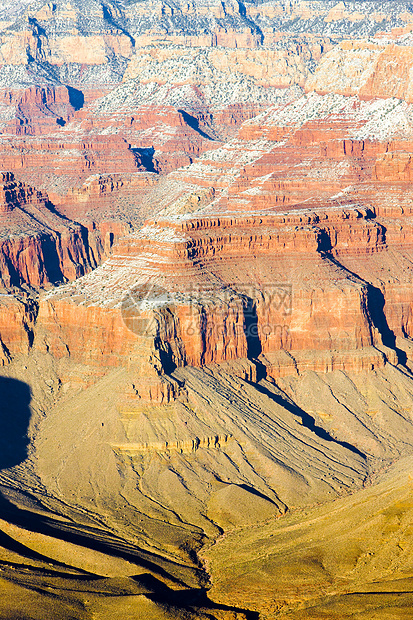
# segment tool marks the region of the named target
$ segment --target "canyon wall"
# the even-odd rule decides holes
[[[324,371],[337,369],[356,370],[385,366],[386,360],[396,364],[411,353],[401,353],[396,339],[410,338],[411,299],[408,291],[409,273],[399,269],[400,295],[385,297],[395,287],[380,274],[395,252],[409,248],[411,212],[408,202],[408,165],[393,163],[407,161],[411,142],[395,140],[397,111],[393,105],[371,103],[369,107],[359,100],[310,94],[297,101],[271,110],[243,124],[237,139],[215,151],[208,151],[197,162],[172,174],[150,191],[162,211],[139,231],[119,240],[109,261],[85,279],[51,293],[40,305],[39,324],[49,334],[48,347],[53,352],[53,339],[66,341],[73,357],[81,362],[84,346],[77,347],[71,320],[65,318],[72,297],[90,312],[107,307],[110,316],[124,312],[124,300],[132,290],[128,321],[114,331],[100,350],[102,364],[114,359],[131,361],[141,345],[162,362],[157,374],[185,365],[200,366],[247,357],[261,359],[271,377],[310,369]],[[154,310],[144,319],[155,323],[153,335],[131,334],[134,319],[140,322],[140,299],[134,301],[134,287],[153,280],[172,296],[171,302],[154,301]],[[405,192],[405,207],[385,207],[401,194]],[[381,141],[373,136],[360,137],[372,127],[381,134]],[[59,315],[57,332],[49,317]],[[368,273],[362,264],[371,266]]]
[[[412,61],[412,52],[411,37],[402,36],[393,40],[353,40],[343,41],[323,56],[322,60],[313,75],[306,81],[306,90],[315,90],[321,93],[334,92],[346,95],[358,95],[363,99],[394,97],[412,103],[412,87],[410,73]]]
[[[250,616],[308,617],[336,602],[340,619],[359,596],[381,612],[378,592],[409,609],[412,576],[409,489],[412,465],[413,275],[413,119],[411,99],[411,6],[404,2],[154,2],[75,0],[43,4],[5,1],[0,8],[0,269],[0,405],[7,414],[0,417],[1,546],[0,615],[20,614],[20,593],[31,589],[34,618],[53,607],[50,618],[120,617],[245,619]]]
[[[263,354],[273,375],[296,369],[366,368],[397,360],[395,338],[410,338],[411,306],[407,280],[395,302],[383,297],[387,311],[371,309],[393,286],[375,275],[379,261],[385,264],[390,253],[409,246],[411,208],[386,206],[404,193],[407,204],[411,142],[398,139],[400,113],[407,114],[406,104],[363,103],[356,97],[308,95],[273,109],[243,123],[237,138],[216,150],[210,150],[190,166],[172,173],[160,183],[155,173],[133,172],[124,173],[92,175],[82,188],[65,196],[51,195],[60,211],[85,223],[85,228],[73,225],[48,252],[57,256],[54,276],[48,274],[42,241],[3,242],[5,286],[14,285],[11,268],[33,287],[57,280],[74,280],[97,264],[115,243],[112,259],[85,279],[51,293],[40,303],[39,330],[47,335],[47,350],[68,355],[87,364],[109,366],[134,357],[138,341],[122,320],[122,301],[131,288],[155,277],[166,290],[184,297],[172,309],[163,305],[154,314],[158,332],[148,350],[163,359],[161,372],[176,366],[216,363]],[[139,232],[130,232],[127,210],[107,220],[113,201],[128,193],[141,200],[141,218],[155,202],[161,213]],[[98,354],[88,351],[75,325],[93,324],[111,337],[99,336]],[[269,264],[266,276],[260,275],[260,289],[243,266],[249,253],[257,265],[251,273],[263,273],[263,263]],[[12,209],[17,198],[11,174],[3,176],[12,185],[4,190],[4,211]],[[318,275],[322,286],[315,288],[316,276],[303,288],[301,278],[305,271]],[[271,303],[284,295],[293,303],[290,315],[282,304],[273,308]],[[73,296],[84,310],[70,310]],[[375,266],[368,278],[362,261]],[[30,272],[22,260],[38,266]],[[307,265],[297,272],[296,263]],[[109,311],[107,326],[104,307]]]

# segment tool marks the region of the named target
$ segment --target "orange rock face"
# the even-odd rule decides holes
[[[37,306],[30,299],[26,299],[9,294],[2,294],[0,297],[0,364],[4,365],[10,362],[15,355],[28,352],[33,342],[33,330],[37,314]]]
[[[406,188],[408,165],[384,166],[383,161],[409,160],[410,142],[393,139],[391,132],[382,140],[363,136],[377,107],[363,108],[359,100],[331,99],[311,95],[294,104],[276,109],[242,125],[239,139],[216,151],[207,152],[195,164],[169,175],[168,182],[150,191],[163,210],[158,218],[149,220],[143,230],[119,240],[110,259],[91,275],[48,296],[40,305],[39,328],[49,334],[48,349],[60,356],[61,342],[66,343],[73,359],[93,364],[138,363],[140,346],[147,360],[157,358],[157,380],[171,368],[184,365],[201,366],[247,357],[260,360],[272,377],[305,370],[364,370],[403,358],[397,338],[410,337],[412,311],[408,280],[397,286],[383,280],[380,272],[399,248],[409,246],[411,208],[398,207],[396,218],[390,206]],[[154,334],[144,336],[132,326],[140,316],[139,303],[122,325],[123,301],[137,284],[155,281],[173,297],[144,310],[144,316],[153,322]],[[85,348],[76,336],[77,315],[75,310],[79,302],[92,315],[95,328],[108,334],[102,341],[97,358],[85,357]],[[48,316],[60,316],[52,328]],[[363,264],[372,265],[368,274]],[[111,326],[116,315],[116,329]]]
[[[90,304],[94,328],[106,331],[107,336],[101,339],[97,363],[110,365],[113,358],[119,363],[125,358],[125,345],[132,360],[138,353],[141,334],[133,335],[133,325],[119,323],[115,331],[111,325],[113,312],[121,322],[122,308],[116,309],[116,298],[123,298],[136,277],[134,263],[141,264],[139,278],[156,277],[170,292],[188,298],[161,306],[155,313],[157,347],[163,352],[164,366],[201,365],[226,361],[251,355],[255,357],[286,351],[292,354],[309,351],[335,352],[335,367],[355,368],[384,363],[384,355],[373,348],[381,339],[373,333],[368,306],[368,285],[361,280],[349,281],[347,272],[319,255],[326,238],[332,237],[337,255],[343,245],[346,253],[357,252],[359,245],[367,240],[372,252],[379,251],[383,244],[380,227],[356,211],[352,213],[325,213],[312,217],[308,214],[285,217],[190,220],[181,226],[148,229],[149,238],[126,238],[103,269],[92,275],[82,294],[83,303]],[[52,334],[57,329],[56,340],[67,342],[73,358],[85,362],[85,348],[77,337],[74,325],[84,325],[70,297],[77,296],[75,284],[57,296],[51,295],[41,305],[39,323],[51,337],[47,347],[55,353]],[[304,272],[313,283],[318,278],[320,289],[302,289],[300,280]],[[120,266],[127,276],[121,286],[111,287]],[[107,291],[112,300],[100,295],[100,278],[109,279]],[[348,230],[357,223],[358,234],[352,234],[352,245],[348,248]],[[44,314],[59,318],[52,330]],[[89,288],[101,301],[84,298]],[[109,303],[113,308],[109,313],[98,307]],[[364,350],[370,351],[372,359],[359,355]],[[251,254],[247,267],[245,247]],[[300,274],[295,273],[297,261],[301,265]],[[220,289],[213,281],[227,283]],[[162,235],[173,239],[157,240]],[[256,282],[250,274],[260,277]]]
[[[159,46],[148,45],[144,33],[135,39],[141,46],[112,90],[92,77],[94,68],[105,66],[104,47],[128,58],[133,54],[122,33],[106,31],[99,21],[101,31],[89,37],[90,50],[80,35],[42,44],[52,62],[80,63],[88,78],[83,92],[59,84],[2,90],[7,120],[2,127],[0,169],[15,171],[1,175],[0,207],[5,233],[1,243],[0,262],[3,287],[27,284],[37,288],[60,282],[73,282],[41,297],[33,346],[101,370],[123,364],[138,368],[145,399],[161,402],[174,398],[175,389],[166,377],[173,367],[214,365],[249,357],[275,377],[305,370],[365,370],[403,357],[400,341],[411,336],[412,328],[409,270],[405,268],[397,284],[381,273],[394,254],[411,244],[411,210],[407,204],[412,176],[413,130],[410,123],[408,72],[410,47],[377,39],[368,42],[342,41],[336,46],[323,34],[293,37],[261,29],[274,48],[264,48],[256,32],[229,27],[211,34],[211,41],[181,41],[172,31]],[[125,317],[127,295],[144,282],[156,282],[173,297],[142,310],[131,297],[130,316]],[[310,21],[319,10],[289,8],[291,19]],[[25,342],[27,330],[7,332],[6,319],[3,326],[4,342]],[[322,17],[326,25],[341,21],[348,9],[338,7]],[[259,20],[278,19],[285,9],[263,7]],[[136,326],[141,319],[152,323],[153,333],[143,335]],[[53,24],[57,17],[52,9],[36,19]],[[331,95],[311,94],[300,97],[299,85]],[[218,7],[219,19],[229,18],[231,11]],[[392,95],[406,101],[384,99],[389,83]],[[391,74],[392,58],[397,58],[398,76]],[[248,7],[249,19],[259,19],[255,9]],[[49,190],[47,195],[32,189],[32,184]],[[40,31],[27,40],[31,50]]]
[[[36,287],[56,282],[74,279],[90,270],[95,264],[89,254],[87,232],[80,226],[63,219],[52,211],[47,196],[20,182],[16,182],[12,173],[2,173],[0,193],[3,202],[0,213],[2,226],[0,258],[2,285],[6,287],[17,286],[24,283]]]
[[[2,102],[14,111],[14,118],[5,124],[2,133],[20,135],[39,135],[52,132],[64,125],[73,115],[76,109],[83,104],[84,97],[81,92],[69,87],[61,86],[47,86],[45,87],[31,87],[23,91],[6,90],[0,95]]]

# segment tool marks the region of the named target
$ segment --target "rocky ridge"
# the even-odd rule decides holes
[[[162,211],[139,231],[119,239],[110,258],[92,273],[41,296],[31,355],[40,360],[52,355],[58,379],[57,403],[33,431],[35,450],[30,457],[39,480],[55,498],[63,496],[71,511],[88,506],[88,515],[105,514],[105,533],[120,532],[139,547],[139,562],[150,557],[154,565],[189,584],[191,563],[187,550],[234,528],[255,526],[278,515],[361,488],[374,473],[402,454],[410,454],[411,274],[409,249],[411,212],[407,176],[396,165],[383,175],[380,161],[408,151],[409,140],[398,142],[399,105],[408,121],[408,107],[394,100],[365,103],[354,97],[309,95],[266,112],[242,125],[239,137],[205,154],[190,166],[171,173],[151,189],[145,200],[156,201]],[[83,417],[89,400],[104,397],[107,408],[73,429],[68,407]],[[117,502],[126,500],[121,513],[138,510],[141,525],[125,528],[117,516]],[[148,281],[155,291],[142,312],[134,292]],[[73,485],[89,476],[92,470],[94,490],[80,495]],[[55,453],[58,445],[65,453],[58,473],[47,455]],[[98,421],[101,426],[91,461],[89,436]],[[152,331],[141,333],[140,319],[152,321]],[[251,485],[261,496],[259,503],[249,495]],[[108,468],[100,473],[98,463],[104,458]],[[255,508],[253,521],[248,521],[252,502]],[[296,179],[309,177],[304,188]],[[55,500],[41,499],[51,509]],[[237,608],[237,595],[227,600]],[[397,397],[389,386],[399,385]],[[217,601],[225,602],[217,588]],[[35,394],[35,404],[45,397]]]
[[[2,155],[0,196],[2,221],[0,337],[2,409],[7,413],[0,435],[2,508],[0,558],[2,571],[0,613],[43,614],[58,618],[125,617],[125,611],[147,618],[294,618],[363,616],[365,603],[384,619],[387,605],[395,614],[411,609],[410,478],[412,446],[412,216],[411,199],[412,117],[409,91],[411,8],[409,3],[266,2],[262,3],[102,3],[75,1],[65,4],[21,3],[4,13],[0,41],[2,59]]]

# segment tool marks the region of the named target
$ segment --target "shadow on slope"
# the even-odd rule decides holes
[[[79,90],[69,86],[67,86],[68,93],[69,97],[69,101],[70,103],[76,111],[81,109],[84,105],[84,96],[83,92]]]
[[[27,458],[28,438],[27,432],[31,413],[30,409],[31,393],[30,387],[25,383],[15,379],[0,377],[0,469],[12,467],[23,462]]]
[[[234,619],[236,614],[242,614],[248,620],[258,620],[259,616],[257,612],[217,603],[210,600],[206,590],[202,588],[197,588],[182,590],[173,590],[168,587],[157,580],[151,575],[147,574],[133,577],[139,584],[144,586],[153,590],[153,594],[147,596],[154,602],[168,609],[174,608],[182,612],[192,614],[199,610],[206,613],[223,612],[232,612]],[[212,615],[211,620],[217,616]]]
[[[322,230],[318,238],[319,244],[318,250],[324,259],[328,260],[341,270],[343,270],[358,281],[367,284],[367,311],[370,317],[372,325],[379,331],[383,344],[396,352],[398,363],[406,368],[410,372],[407,366],[407,353],[396,346],[396,335],[387,322],[387,318],[385,312],[385,305],[386,301],[383,293],[380,289],[361,277],[355,272],[349,269],[330,253],[331,249],[331,245],[328,235]]]
[[[386,302],[383,293],[380,289],[370,284],[368,286],[368,309],[373,325],[380,332],[383,344],[389,348],[396,351],[398,361],[401,365],[406,366],[407,358],[406,353],[396,346],[396,335],[390,328],[388,324],[384,309]]]
[[[39,514],[17,506],[6,498],[0,485],[0,517],[6,521],[24,529],[61,540],[115,557],[121,558],[138,565],[158,575],[184,587],[187,583],[175,575],[187,567],[164,558],[160,555],[143,549],[109,531],[102,531],[102,528],[71,522],[56,520],[53,515]],[[190,569],[198,577],[197,582],[205,581],[205,577],[200,569]],[[0,543],[11,549],[10,543],[3,538]],[[39,504],[39,508],[44,511],[44,507]]]
[[[366,455],[354,446],[347,442],[338,440],[331,436],[326,430],[321,427],[316,425],[314,418],[294,403],[278,394],[271,391],[265,386],[258,384],[253,384],[258,391],[272,400],[284,408],[295,416],[301,419],[301,423],[318,437],[324,441],[333,442],[365,459]]]
[[[204,138],[208,140],[212,140],[214,139],[200,128],[199,124],[199,120],[182,109],[178,109],[178,111],[181,115],[185,123]]]

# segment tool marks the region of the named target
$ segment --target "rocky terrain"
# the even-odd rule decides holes
[[[400,620],[411,618],[413,567],[411,486],[413,473],[413,86],[413,4],[408,2],[334,1],[248,2],[117,0],[4,1],[0,8],[0,468],[0,618],[25,620],[114,618],[235,620],[312,619]]]

